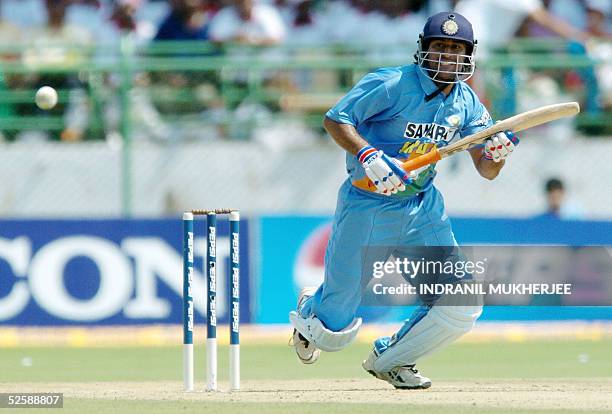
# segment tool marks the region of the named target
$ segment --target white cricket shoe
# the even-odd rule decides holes
[[[294,347],[297,355],[301,362],[305,364],[313,364],[318,360],[321,351],[318,349],[307,340],[295,329],[294,330],[290,342]],[[298,299],[298,304],[297,308],[298,310],[305,299],[314,295],[316,291],[316,288],[310,287],[306,287],[301,290]]]
[[[367,359],[363,361],[362,366],[367,372],[377,378],[388,382],[396,388],[399,389],[425,389],[431,387],[431,380],[428,378],[420,374],[414,367],[414,365],[396,367],[388,372],[379,372],[374,369],[374,362],[378,357],[377,349],[373,349]]]

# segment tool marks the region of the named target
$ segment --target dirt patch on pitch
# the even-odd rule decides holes
[[[356,403],[421,405],[445,405],[515,409],[523,410],[538,409],[612,410],[612,378],[587,380],[506,380],[496,381],[492,380],[456,382],[437,382],[429,390],[405,391],[392,389],[387,384],[371,379],[340,380],[258,381],[244,381],[240,392],[203,392],[183,393],[181,382],[107,382],[85,383],[24,383],[0,384],[0,388],[5,392],[63,392],[67,399],[76,398],[121,400],[162,400],[173,401],[186,400],[218,402],[269,403],[299,402],[304,403]],[[227,384],[220,383],[221,389],[227,389]]]

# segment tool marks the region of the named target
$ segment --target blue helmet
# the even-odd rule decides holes
[[[442,12],[429,17],[418,40],[418,48],[415,56],[416,62],[424,73],[435,82],[450,84],[469,79],[473,75],[475,67],[474,57],[477,41],[475,40],[471,23],[463,16],[455,12]],[[465,55],[448,53],[432,52],[428,51],[430,42],[436,39],[448,39],[465,43],[467,47]],[[448,68],[448,57],[452,57],[451,63],[456,66],[452,70]]]
[[[468,53],[471,54],[476,42],[474,38],[473,29],[471,23],[463,16],[455,12],[441,12],[429,17],[424,26],[423,31],[420,37],[421,42],[427,44],[430,40],[443,38],[461,41],[468,45]]]

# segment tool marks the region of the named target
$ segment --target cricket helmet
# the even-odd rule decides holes
[[[469,79],[473,74],[475,67],[474,57],[477,43],[474,37],[472,25],[465,17],[455,12],[441,12],[429,17],[418,40],[418,47],[415,56],[416,62],[424,73],[431,79],[440,83],[455,83]],[[436,52],[429,52],[430,41],[437,39],[448,39],[463,42],[467,46],[466,54],[459,54]],[[455,70],[444,70],[440,66],[448,61],[449,56],[452,63],[456,64]],[[453,79],[448,79],[451,74]]]

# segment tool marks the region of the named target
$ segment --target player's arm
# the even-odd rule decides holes
[[[483,146],[473,147],[468,150],[472,158],[475,167],[481,176],[487,179],[492,180],[497,177],[499,173],[505,164],[505,160],[509,157],[519,143],[519,139],[510,131],[505,131],[496,134],[486,139]]]
[[[323,123],[326,130],[338,145],[351,154],[356,155],[365,146],[370,144],[356,131],[359,125],[378,116],[394,104],[389,90],[397,84],[399,76],[393,76],[381,71],[377,71],[366,75],[338,102],[327,112]]]
[[[363,167],[366,174],[376,187],[378,192],[385,195],[394,194],[405,189],[405,185],[410,182],[410,176],[401,167],[399,161],[392,157],[387,156],[384,152],[373,147],[358,133],[357,126],[376,117],[380,120],[384,112],[394,104],[394,94],[389,91],[398,81],[400,77],[397,73],[383,71],[368,74],[343,97],[335,106],[328,111],[324,120],[324,127],[336,143],[345,150],[356,157]]]
[[[475,167],[479,174],[483,177],[487,179],[492,180],[496,178],[501,170],[505,164],[505,159],[498,162],[495,162],[484,157],[484,147],[475,147],[468,150],[472,158]]]
[[[394,158],[387,156],[384,152],[373,147],[359,134],[353,125],[340,123],[326,117],[324,121],[324,127],[338,145],[351,154],[356,156],[363,167],[367,176],[373,182],[376,187],[378,192],[385,195],[389,195],[405,190],[405,186],[410,183],[411,179],[409,174],[402,169],[399,161]]]
[[[517,137],[510,131],[504,131],[491,136],[484,141],[483,145],[479,145],[469,149],[468,150],[472,158],[475,168],[482,177],[491,180],[496,178],[505,164],[505,159],[511,155],[519,141]],[[465,137],[483,130],[493,125],[493,121],[487,109],[480,101],[475,93],[470,89],[468,89],[470,99],[466,102],[469,109],[469,116],[465,125],[460,132],[460,137]]]
[[[353,155],[357,155],[361,148],[369,145],[367,141],[359,134],[353,125],[339,123],[325,116],[324,122],[324,126],[326,130],[335,142],[342,148]]]

